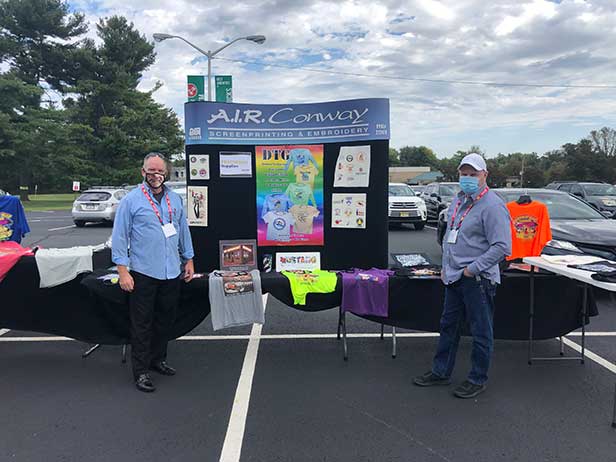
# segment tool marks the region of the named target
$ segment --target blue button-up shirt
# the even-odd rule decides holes
[[[462,192],[453,200],[447,212],[447,230],[443,241],[442,278],[444,283],[448,285],[460,280],[466,267],[472,274],[484,277],[495,283],[500,283],[500,273],[498,263],[511,253],[511,241],[510,214],[505,204],[497,194],[490,190],[480,199],[476,201],[480,193],[468,196]],[[451,219],[457,203],[461,203],[456,214],[454,229],[456,229],[461,218],[470,205],[475,201],[475,204],[463,221],[458,233],[456,244],[447,243],[451,229]]]
[[[132,270],[159,280],[173,279],[179,276],[181,269],[181,258],[185,261],[194,258],[194,253],[188,223],[181,197],[165,186],[165,193],[169,195],[172,211],[173,224],[176,230],[176,234],[168,238],[164,234],[162,226],[151,205],[139,185],[127,194],[120,202],[115,218],[112,236],[112,259],[115,264],[127,266]],[[164,194],[159,204],[147,183],[143,183],[165,224],[170,222],[167,203]]]

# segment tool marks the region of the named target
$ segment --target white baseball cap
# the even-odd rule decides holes
[[[464,165],[469,165],[478,171],[487,171],[487,167],[486,163],[484,159],[480,154],[472,153],[465,156],[460,163],[458,168],[460,168]]]

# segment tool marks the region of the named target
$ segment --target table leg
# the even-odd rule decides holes
[[[559,337],[560,345],[560,356],[564,356],[564,346],[563,337],[561,336]]]
[[[339,307],[339,314],[337,332],[337,338],[339,341],[341,332],[342,314],[342,309],[343,308]]]
[[[615,428],[616,428],[616,386],[615,384],[614,399],[613,416],[612,423],[612,427]]]
[[[380,336],[381,340],[384,339],[384,325],[385,324],[381,323],[381,332]]]
[[[127,360],[127,344],[124,344],[122,348],[122,363],[125,364]]]
[[[530,270],[530,289],[529,312],[529,330],[528,353],[528,364],[532,366],[532,358],[533,336],[533,329],[534,307],[535,300],[534,293],[534,266],[531,265]]]
[[[395,359],[397,355],[397,345],[396,330],[395,326],[392,326],[392,358],[394,358]]]
[[[348,348],[347,341],[346,320],[346,313],[345,311],[342,315],[342,327],[343,343],[344,357],[344,361],[348,361]]]
[[[584,364],[585,360],[585,339],[586,327],[585,329],[587,313],[588,295],[588,284],[584,284],[583,300],[582,313],[582,328],[581,351],[581,364]]]

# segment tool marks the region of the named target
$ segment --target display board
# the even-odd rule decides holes
[[[207,187],[207,226],[191,226],[197,271],[207,272],[219,268],[219,241],[236,240],[257,240],[257,265],[262,271],[264,259],[275,262],[277,252],[319,252],[322,269],[386,267],[388,262],[388,191],[389,103],[387,99],[364,99],[311,104],[283,105],[259,105],[205,102],[185,103],[186,157],[207,155],[209,160],[209,180],[187,175],[189,187]],[[331,217],[336,213],[344,215],[344,226],[331,225],[342,221]],[[353,201],[333,209],[332,201]]]

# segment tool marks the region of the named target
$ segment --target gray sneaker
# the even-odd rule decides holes
[[[467,380],[463,382],[460,386],[455,389],[453,393],[456,397],[464,399],[474,398],[481,393],[487,388],[485,384],[480,385],[472,383]]]
[[[450,378],[445,378],[435,375],[432,371],[428,371],[422,375],[415,377],[413,381],[416,385],[424,387],[434,386],[441,385],[447,385],[451,384]]]

